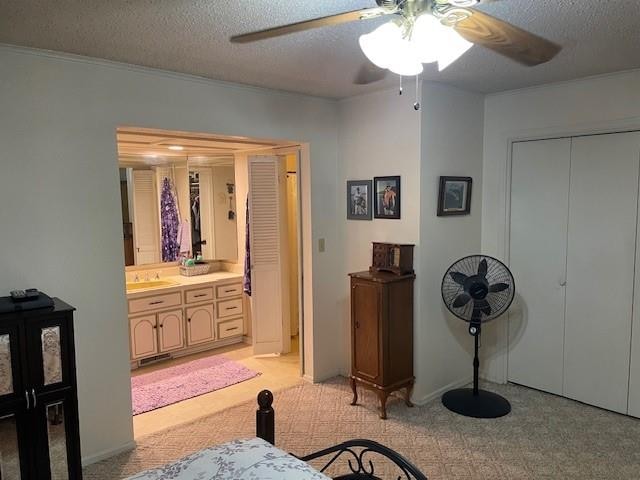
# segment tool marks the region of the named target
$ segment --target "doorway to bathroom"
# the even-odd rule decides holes
[[[299,177],[301,170],[301,145],[296,143],[185,132],[123,127],[117,129],[127,304],[128,312],[134,434],[138,437],[210,414],[241,402],[252,400],[260,389],[278,390],[299,383],[304,372],[302,270],[303,243],[300,202],[304,193]]]

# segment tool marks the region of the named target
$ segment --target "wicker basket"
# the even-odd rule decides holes
[[[180,274],[184,276],[192,276],[203,275],[209,273],[210,267],[210,263],[199,263],[201,264],[196,264],[192,266],[180,266]]]

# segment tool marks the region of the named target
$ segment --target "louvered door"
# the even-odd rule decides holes
[[[282,353],[283,348],[283,320],[282,303],[280,225],[281,212],[279,195],[278,156],[256,156],[249,158],[249,195],[251,274],[252,280],[252,331],[254,354]]]
[[[134,252],[136,265],[152,263],[156,263],[160,261],[160,256],[158,228],[158,217],[156,205],[157,201],[155,185],[154,179],[155,175],[152,170],[133,170],[133,186],[134,236],[135,247]]]

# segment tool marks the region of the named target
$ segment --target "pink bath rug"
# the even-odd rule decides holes
[[[140,414],[233,385],[251,379],[261,374],[252,370],[239,363],[220,355],[215,355],[171,367],[132,377],[131,381],[132,389],[132,403],[133,415]]]

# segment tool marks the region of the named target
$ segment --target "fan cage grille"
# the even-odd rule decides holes
[[[479,266],[484,259],[487,263],[486,279],[490,286],[501,282],[509,286],[501,292],[490,292],[485,299],[491,310],[491,314],[480,313],[480,321],[484,323],[499,317],[509,308],[513,300],[515,292],[515,282],[513,276],[506,265],[496,258],[484,255],[471,255],[458,260],[448,268],[443,278],[441,290],[443,300],[448,310],[457,317],[467,322],[471,321],[474,309],[474,300],[467,302],[464,306],[456,308],[452,304],[457,297],[464,292],[464,288],[452,278],[451,272],[459,272],[469,277],[477,274]]]

